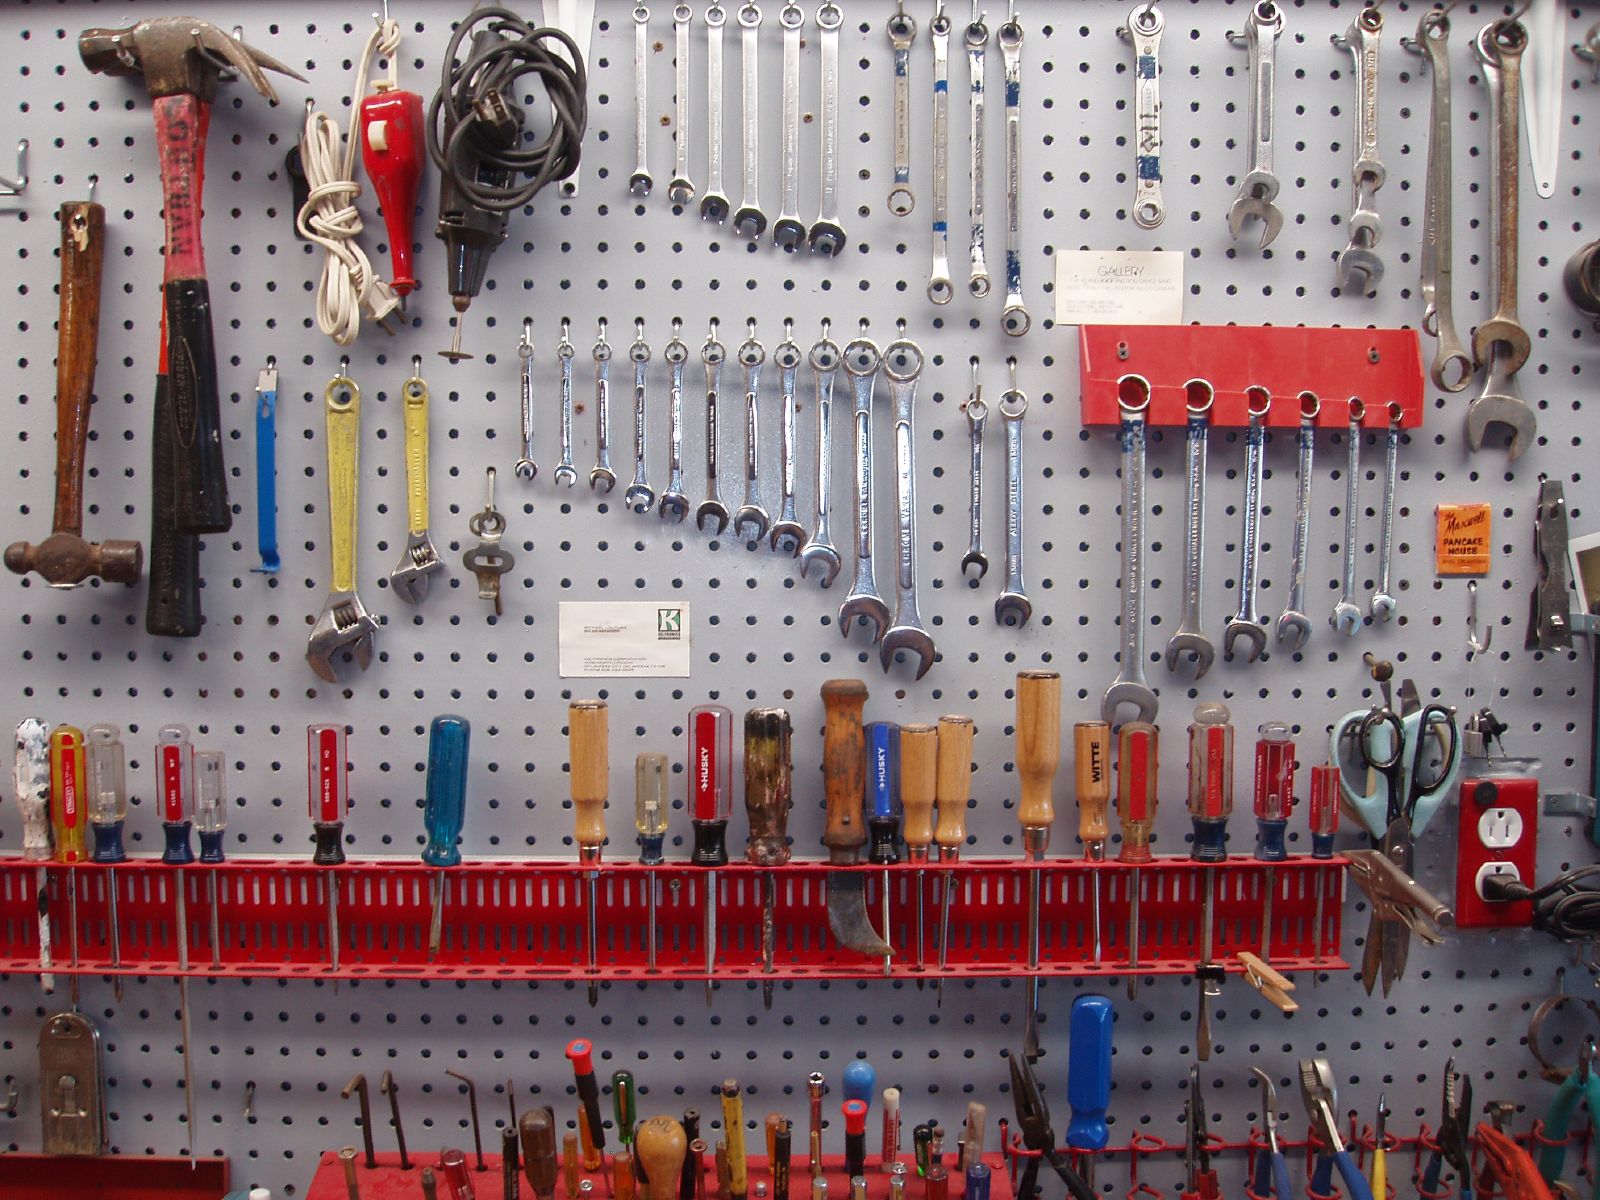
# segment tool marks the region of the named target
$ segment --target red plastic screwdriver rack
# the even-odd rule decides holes
[[[442,950],[430,960],[427,940],[436,870],[411,860],[366,860],[326,869],[304,860],[237,859],[216,865],[167,866],[156,860],[131,860],[118,866],[49,864],[45,874],[55,973],[180,975],[177,887],[184,887],[188,972],[194,976],[587,980],[585,871],[577,863],[534,860],[466,863],[443,870]],[[936,972],[939,917],[947,869],[952,887],[947,976],[1015,977],[1026,965],[1028,873],[1041,874],[1040,976],[1119,975],[1129,963],[1129,913],[1135,877],[1140,891],[1138,969],[1145,974],[1191,974],[1202,956],[1203,886],[1214,886],[1212,962],[1227,966],[1238,951],[1256,952],[1281,971],[1340,969],[1344,860],[1297,857],[1273,864],[1239,856],[1211,867],[1169,856],[1134,869],[1118,862],[968,860],[950,866],[856,866],[866,877],[867,912],[882,927],[885,884],[888,890],[887,940],[896,948],[887,974],[908,980]],[[761,960],[763,870],[741,863],[718,868],[716,980],[883,978],[884,962],[840,948],[830,935],[826,906],[828,863],[807,861],[776,868],[774,971],[764,977]],[[707,977],[702,935],[708,872],[692,865],[603,865],[596,890],[599,980],[699,980]],[[0,972],[40,974],[38,863],[0,857]],[[328,945],[330,879],[336,882],[340,953],[335,971]],[[108,898],[116,887],[120,954],[112,963]],[[655,964],[649,964],[648,891],[657,895]],[[916,902],[919,883],[924,893],[923,966],[918,968]],[[209,876],[215,879],[217,943],[213,945]],[[77,929],[70,921],[72,887],[77,890]]]
[[[107,1155],[96,1157],[77,1157],[29,1153],[0,1154],[0,1195],[9,1200],[70,1200],[74,1197],[114,1196],[121,1200],[176,1200],[189,1196],[198,1200],[214,1200],[228,1191],[230,1180],[229,1160],[222,1158],[203,1158]]]

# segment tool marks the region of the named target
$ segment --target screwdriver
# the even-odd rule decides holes
[[[688,1139],[680,1123],[667,1116],[656,1116],[647,1120],[640,1126],[637,1138],[637,1149],[647,1183],[649,1200],[676,1200],[688,1149]]]
[[[555,1120],[553,1110],[548,1107],[539,1107],[523,1113],[518,1122],[524,1175],[538,1200],[549,1200],[554,1196],[557,1172],[555,1152]]]
[[[938,725],[938,757],[936,783],[938,818],[935,834],[941,864],[945,867],[942,880],[939,979],[936,986],[937,1002],[941,1002],[947,962],[952,891],[954,883],[953,865],[959,860],[960,850],[966,836],[965,823],[970,787],[974,725],[971,718],[963,716],[941,716]]]
[[[864,733],[868,764],[864,805],[870,838],[869,861],[883,866],[881,892],[881,926],[887,943],[890,927],[890,873],[887,867],[899,861],[898,845],[900,800],[899,795],[899,726],[891,722],[872,722],[864,726]],[[885,953],[883,961],[884,976],[890,975],[892,955]]]
[[[858,1101],[862,1104],[863,1146],[865,1134],[865,1123],[869,1116],[871,1101],[876,1088],[877,1074],[870,1062],[864,1058],[856,1058],[848,1062],[841,1073],[842,1092],[846,1101]]]
[[[48,882],[48,869],[44,864],[52,858],[52,840],[50,810],[50,766],[48,726],[35,718],[24,718],[16,727],[14,747],[13,780],[14,794],[23,821],[23,859],[40,864],[35,869],[40,975],[41,987],[47,995],[53,993],[54,985]]]
[[[1082,1152],[1080,1174],[1092,1190],[1094,1184],[1094,1158],[1091,1152],[1103,1150],[1110,1139],[1106,1121],[1111,1085],[1114,1013],[1110,999],[1100,995],[1079,996],[1072,1005],[1069,1022],[1070,1039],[1067,1087],[1071,1115],[1066,1132],[1067,1145],[1074,1150]]]
[[[925,967],[925,866],[933,839],[933,808],[936,786],[938,743],[937,727],[927,724],[907,724],[900,727],[900,794],[903,816],[903,834],[909,862],[917,868],[915,878],[916,968],[920,973]],[[925,981],[919,977],[917,983],[919,990]]]
[[[747,1192],[747,1162],[742,1097],[737,1080],[725,1079],[721,1086],[721,1101],[727,1152],[730,1193],[734,1200],[744,1200]]]
[[[1213,965],[1216,863],[1226,861],[1226,827],[1233,805],[1234,731],[1228,707],[1218,703],[1203,703],[1195,707],[1193,722],[1189,725],[1188,806],[1194,826],[1193,860],[1207,864],[1203,873],[1201,956],[1196,973],[1200,991],[1197,1009],[1197,1057],[1204,1062],[1209,1058],[1211,1046],[1210,1001],[1220,993],[1220,970]]]
[[[883,1116],[882,1121],[883,1131],[880,1168],[884,1173],[892,1173],[897,1165],[900,1149],[900,1111],[901,1093],[899,1088],[890,1087],[883,1090],[882,1097]]]
[[[97,723],[87,730],[87,770],[91,827],[94,835],[92,861],[109,866],[127,861],[122,836],[127,813],[127,799],[125,753],[118,726]],[[120,931],[118,886],[115,873],[107,869],[107,885],[110,950],[113,968],[120,967]],[[112,978],[115,996],[120,1001],[123,995],[123,977],[117,975]]]
[[[792,728],[790,714],[783,708],[757,708],[746,713],[744,721],[744,768],[745,804],[749,827],[746,861],[763,868],[762,955],[764,1009],[771,1009],[774,972],[776,883],[773,867],[790,862],[791,853],[787,840],[787,824],[792,806]],[[727,742],[719,733],[719,745]]]
[[[576,1091],[582,1108],[580,1115],[587,1124],[590,1142],[598,1160],[597,1166],[588,1169],[604,1169],[605,1136],[599,1102],[599,1092],[593,1066],[593,1046],[589,1040],[580,1038],[569,1043],[566,1049],[566,1056],[573,1065]]]
[[[338,873],[331,869],[346,862],[342,841],[342,831],[348,804],[346,734],[343,725],[313,725],[307,728],[308,756],[308,812],[313,825],[315,843],[313,863],[330,868],[325,873],[327,916],[327,936],[332,970],[336,973],[340,970],[341,944]]]
[[[1334,763],[1311,768],[1309,816],[1313,860],[1332,859],[1339,818],[1339,769]],[[1313,932],[1313,964],[1320,964],[1323,958],[1325,889],[1324,871],[1316,872]],[[1320,979],[1320,972],[1313,971],[1314,987]]]
[[[1057,671],[1035,670],[1019,672],[1016,679],[1015,758],[1020,781],[1019,814],[1025,860],[1032,865],[1043,862],[1054,820],[1053,787],[1060,757],[1060,719],[1061,677]],[[1027,957],[1027,1004],[1025,1022],[1024,1055],[1037,1060],[1040,1052],[1037,1028],[1039,988],[1039,924],[1041,871],[1036,867],[1027,871],[1028,900]]]
[[[867,1103],[857,1099],[843,1101],[841,1108],[845,1124],[845,1174],[851,1178],[863,1174],[865,1169],[866,1126],[868,1112]]]
[[[579,862],[585,867],[586,897],[586,941],[589,1002],[592,1008],[598,1001],[597,954],[597,916],[598,870],[605,838],[605,809],[609,791],[609,765],[608,706],[604,700],[571,701],[568,714],[570,789],[575,815]],[[594,1136],[603,1140],[603,1132],[594,1129]]]
[[[731,711],[722,705],[704,705],[691,709],[689,725],[690,804],[694,836],[691,863],[708,868],[703,908],[703,936],[706,979],[704,986],[705,1002],[711,1005],[717,954],[717,869],[729,861],[726,845],[726,831],[732,807],[731,768]]]
[[[699,1156],[691,1152],[685,1155],[678,1186],[679,1200],[694,1200],[696,1184],[701,1176],[701,1160]],[[691,1108],[684,1110],[681,1124],[687,1145],[691,1147],[700,1137],[699,1125],[700,1117],[698,1110]]]
[[[613,1073],[611,1080],[614,1120],[619,1145],[618,1158],[625,1149],[631,1153],[633,1143],[633,1132],[637,1122],[637,1102],[634,1076],[629,1071],[620,1070]]]
[[[668,826],[667,757],[664,753],[646,753],[637,754],[635,772],[636,796],[635,812],[637,836],[641,848],[640,865],[653,866],[662,864],[664,839]],[[657,917],[658,905],[656,876],[652,871],[646,874],[647,902],[647,968],[654,970],[657,964]]]
[[[471,724],[463,717],[446,714],[435,717],[430,725],[424,814],[427,842],[422,853],[422,862],[435,868],[429,939],[429,960],[439,953],[442,936],[442,917],[445,899],[445,869],[460,864],[461,858],[458,843],[464,824],[464,808]]]
[[[188,728],[180,724],[169,724],[159,730],[156,759],[157,780],[165,837],[162,863],[178,868],[192,864],[194,858],[190,842],[194,797],[194,749]],[[188,978],[189,966],[189,937],[184,873],[180,870],[174,875],[175,885],[179,967],[180,1015],[185,1083],[186,1129],[188,1156],[193,1157],[194,1111]]]
[[[1110,774],[1110,728],[1107,722],[1093,720],[1074,723],[1075,788],[1079,815],[1079,837],[1083,844],[1085,861],[1103,863],[1109,832],[1107,813],[1111,789]],[[1101,873],[1093,871],[1092,916],[1094,954],[1096,966],[1102,963]]]
[[[73,725],[61,725],[51,732],[49,741],[50,781],[50,818],[53,836],[55,862],[75,865],[85,859],[85,828],[87,821],[82,798],[87,775],[83,732]],[[70,965],[76,969],[79,960],[78,885],[76,872],[64,872],[64,879],[68,896]],[[73,1010],[79,1007],[79,978],[75,971],[70,977]]]
[[[1130,1001],[1137,997],[1140,941],[1139,911],[1140,905],[1140,865],[1152,861],[1150,842],[1158,804],[1159,730],[1152,724],[1134,721],[1123,724],[1118,730],[1117,803],[1122,833],[1122,845],[1117,861],[1133,866],[1129,878],[1128,959],[1129,976],[1127,986]]]
[[[1285,830],[1294,805],[1295,751],[1288,725],[1271,720],[1261,725],[1255,751],[1253,806],[1257,824],[1256,859],[1270,863],[1286,861]],[[1275,869],[1269,865],[1265,873],[1266,894],[1263,909],[1263,929],[1260,957],[1269,963],[1277,880]]]
[[[196,780],[194,818],[200,845],[199,862],[213,866],[226,860],[223,844],[226,825],[226,766],[224,754],[218,750],[196,751],[195,760]],[[220,921],[218,909],[218,889],[216,873],[209,870],[206,874],[209,915],[209,932],[212,968],[220,968]]]

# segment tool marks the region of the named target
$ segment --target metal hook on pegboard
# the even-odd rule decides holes
[[[7,1091],[4,1104],[0,1109],[7,1118],[15,1118],[18,1110],[19,1096],[14,1076],[7,1075],[5,1080]]]
[[[15,178],[0,176],[0,198],[18,197],[26,191],[29,181],[27,169],[27,161],[30,143],[27,139],[20,139],[17,144],[17,162]]]

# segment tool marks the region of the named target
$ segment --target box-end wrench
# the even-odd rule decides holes
[[[537,467],[533,455],[532,374],[533,345],[532,340],[532,320],[525,317],[521,337],[518,344],[519,368],[519,387],[522,453],[516,464],[515,473],[520,480],[531,481],[537,476]]]
[[[789,2],[781,9],[779,18],[783,33],[783,73],[781,151],[782,200],[780,213],[773,224],[773,243],[786,251],[794,251],[805,243],[806,229],[798,214],[799,191],[800,91],[800,65],[801,31],[805,16],[797,4]]]
[[[924,354],[918,345],[904,336],[903,322],[899,337],[883,351],[884,372],[889,383],[893,408],[893,437],[896,471],[897,554],[898,598],[892,626],[885,633],[879,645],[880,662],[886,673],[902,651],[919,659],[915,679],[921,679],[935,662],[935,643],[922,626],[917,599],[916,538],[916,477],[914,409],[917,384],[924,365]]]
[[[1402,409],[1396,402],[1389,405],[1389,422],[1385,437],[1385,474],[1381,514],[1379,574],[1375,590],[1370,600],[1369,613],[1374,620],[1387,622],[1393,619],[1397,608],[1397,602],[1391,591],[1391,577],[1394,523],[1395,496],[1398,470],[1398,451],[1401,434]]]
[[[692,8],[688,3],[677,3],[673,10],[675,45],[675,172],[667,188],[668,199],[675,205],[686,205],[693,201],[697,191],[690,177],[689,154],[691,140],[690,107],[691,62],[690,43]]]
[[[727,13],[722,4],[713,2],[706,10],[708,92],[707,97],[708,159],[707,189],[701,199],[700,213],[701,219],[724,223],[731,210],[731,202],[725,191],[723,161],[724,30]]]
[[[1488,362],[1490,346],[1499,342],[1506,347],[1504,368],[1513,373],[1521,369],[1531,354],[1531,340],[1518,315],[1520,195],[1521,59],[1527,45],[1527,32],[1520,22],[1509,20],[1486,24],[1473,43],[1494,110],[1491,162],[1491,227],[1495,250],[1496,311],[1472,332],[1473,355],[1480,365]]]
[[[973,12],[964,32],[969,68],[970,125],[969,152],[970,212],[970,245],[969,294],[975,298],[987,297],[992,287],[986,261],[985,229],[984,132],[986,48],[990,32],[978,7],[982,0],[973,0]]]
[[[636,164],[629,180],[629,191],[638,198],[650,195],[653,182],[648,166],[648,129],[649,125],[647,79],[647,66],[649,54],[648,24],[650,15],[648,7],[637,3],[631,12],[635,28],[634,64]]]
[[[609,365],[613,353],[606,336],[607,322],[602,317],[598,323],[598,332],[592,355],[596,370],[596,463],[589,473],[589,483],[593,491],[612,492],[616,482],[616,475],[611,466],[609,448]]]
[[[633,438],[635,462],[633,477],[625,493],[625,502],[636,514],[648,513],[655,505],[655,493],[648,483],[647,460],[647,371],[652,352],[644,337],[644,319],[636,319],[636,336],[630,347],[629,357],[634,367],[633,408]]]
[[[972,377],[972,392],[964,407],[969,429],[970,448],[969,547],[960,565],[963,577],[968,577],[969,568],[976,567],[977,573],[974,582],[983,578],[988,571],[988,558],[982,546],[983,438],[986,427],[988,407],[982,396],[982,385],[978,378],[979,359],[974,355],[971,359]]]
[[[820,339],[810,349],[808,360],[814,377],[817,414],[816,501],[814,529],[799,553],[800,576],[806,578],[813,563],[822,569],[821,585],[829,588],[841,569],[841,558],[831,539],[830,515],[831,461],[831,412],[835,382],[843,353],[830,336],[830,321],[823,318]]]
[[[1349,402],[1347,442],[1346,491],[1344,519],[1345,541],[1342,564],[1342,595],[1330,616],[1330,625],[1341,634],[1353,636],[1362,623],[1361,611],[1355,601],[1356,579],[1360,454],[1363,431],[1364,403],[1358,398],[1352,397]]]
[[[659,510],[662,520],[669,516],[681,523],[688,515],[690,504],[685,492],[682,461],[683,433],[683,378],[689,350],[681,338],[682,320],[675,317],[672,321],[672,336],[663,353],[670,370],[669,409],[669,481],[659,501]]]
[[[1259,249],[1265,250],[1282,230],[1283,214],[1274,202],[1281,188],[1274,167],[1275,119],[1275,50],[1284,26],[1282,9],[1272,0],[1257,0],[1247,18],[1244,35],[1230,31],[1227,38],[1236,45],[1243,44],[1247,50],[1250,81],[1247,108],[1249,151],[1247,171],[1228,215],[1229,234],[1236,242],[1246,222],[1253,218],[1262,221]]]
[[[1165,18],[1153,2],[1147,2],[1135,10],[1124,25],[1118,28],[1118,35],[1132,44],[1135,55],[1135,117],[1136,173],[1132,219],[1142,229],[1154,229],[1163,223],[1165,211],[1161,188],[1161,106],[1159,94],[1159,51]]]
[[[1352,54],[1357,92],[1354,108],[1354,137],[1352,175],[1352,209],[1349,221],[1349,242],[1337,259],[1337,279],[1341,290],[1367,296],[1376,290],[1383,276],[1383,262],[1375,251],[1382,234],[1381,219],[1375,207],[1375,196],[1384,184],[1387,172],[1380,158],[1378,92],[1379,55],[1384,18],[1380,6],[1374,5],[1360,9],[1343,35],[1330,35],[1331,44]]]
[[[765,360],[765,350],[756,338],[756,320],[748,319],[748,336],[736,352],[737,360],[745,372],[745,489],[744,502],[733,515],[733,527],[736,535],[744,536],[743,527],[747,524],[755,525],[755,531],[747,540],[759,543],[767,533],[770,518],[759,502],[759,429],[758,398],[761,367]]]
[[[555,480],[569,487],[576,485],[578,475],[573,458],[572,422],[573,418],[573,363],[576,351],[570,339],[570,321],[564,317],[561,323],[561,339],[556,350],[560,366],[560,402],[559,431],[561,460],[554,473]]]
[[[843,19],[842,11],[836,3],[828,2],[819,7],[817,18],[820,31],[821,85],[820,159],[821,177],[819,216],[808,231],[811,251],[832,257],[839,255],[847,242],[839,214],[840,96],[839,32]]]
[[[1000,397],[999,408],[1004,427],[1006,451],[1006,577],[1002,593],[995,602],[995,620],[1002,626],[1021,628],[1031,618],[1031,604],[1026,595],[1023,574],[1024,549],[1023,534],[1023,474],[1022,425],[1028,405],[1026,395],[1017,387],[1015,358],[1007,358],[1012,384]]]
[[[412,374],[402,386],[407,496],[408,542],[389,578],[391,587],[400,598],[412,604],[419,604],[428,595],[429,575],[443,568],[443,564],[429,535],[429,390],[421,375],[421,358],[415,354],[412,359]]]
[[[738,10],[737,19],[741,29],[741,89],[742,201],[733,215],[733,230],[741,236],[756,238],[765,230],[768,222],[759,202],[759,42],[758,33],[762,20],[761,9],[751,0],[745,0]]]
[[[1265,425],[1271,402],[1270,393],[1263,387],[1246,388],[1248,422],[1245,437],[1246,461],[1244,474],[1245,490],[1242,508],[1238,608],[1226,626],[1223,641],[1224,658],[1228,661],[1234,660],[1236,643],[1242,638],[1248,643],[1246,663],[1255,663],[1266,647],[1266,631],[1259,613],[1257,594],[1260,546],[1261,497],[1265,446]]]
[[[1118,437],[1121,475],[1122,642],[1118,675],[1105,692],[1102,702],[1102,720],[1115,727],[1119,708],[1133,706],[1137,721],[1153,723],[1160,707],[1157,695],[1145,680],[1144,643],[1145,602],[1143,576],[1144,498],[1146,439],[1146,414],[1150,401],[1150,384],[1142,376],[1128,374],[1118,381],[1119,417]]]
[[[1183,613],[1177,629],[1169,639],[1165,653],[1166,669],[1176,672],[1181,656],[1188,655],[1196,681],[1204,677],[1214,663],[1215,647],[1203,629],[1205,500],[1207,458],[1210,416],[1214,403],[1214,388],[1207,380],[1193,379],[1186,383],[1186,424],[1185,428],[1186,488]]]
[[[730,522],[730,512],[720,493],[718,454],[718,416],[721,374],[726,355],[725,347],[717,337],[718,321],[712,317],[701,353],[706,378],[706,496],[696,509],[697,528],[704,532],[708,519],[716,522],[715,534],[722,535]]]
[[[931,265],[927,294],[930,301],[939,305],[948,304],[953,297],[953,285],[950,277],[948,221],[949,158],[948,113],[949,37],[952,24],[944,9],[942,0],[938,0],[938,7],[929,28],[933,58]]]
[[[904,11],[903,0],[889,19],[886,28],[893,52],[893,183],[887,202],[890,212],[897,217],[909,216],[915,205],[915,197],[910,184],[910,52],[916,36],[916,21]]]
[[[793,340],[793,321],[785,320],[785,340],[775,349],[773,358],[780,371],[782,406],[782,448],[780,512],[769,533],[769,544],[773,550],[781,550],[797,555],[806,538],[804,526],[798,521],[795,495],[796,487],[796,389],[798,368],[803,360],[802,352]]]
[[[1297,493],[1295,523],[1292,542],[1291,582],[1286,606],[1276,623],[1276,641],[1293,652],[1302,649],[1310,635],[1311,624],[1307,611],[1306,595],[1316,423],[1321,407],[1320,397],[1310,392],[1302,392],[1299,398],[1300,420],[1297,436]]]
[[[854,397],[853,420],[854,431],[856,510],[856,571],[851,590],[839,610],[839,626],[843,637],[848,638],[858,618],[864,618],[872,626],[872,642],[879,641],[890,622],[889,611],[875,584],[872,541],[873,503],[872,405],[875,382],[882,360],[881,350],[866,336],[864,320],[861,335],[844,347],[844,368],[851,381]]]
[[[1005,254],[1005,304],[1002,315],[1002,328],[1007,335],[1015,337],[1025,335],[1031,326],[1031,318],[1024,303],[1021,278],[1020,218],[1020,131],[1021,57],[1024,35],[1013,5],[1007,19],[997,30],[997,40],[1002,52],[1004,68],[1005,168],[1007,231]]]

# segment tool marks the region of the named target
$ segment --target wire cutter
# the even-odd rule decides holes
[[[1274,1085],[1262,1069],[1252,1067],[1251,1072],[1259,1081],[1263,1092],[1262,1105],[1263,1124],[1267,1143],[1265,1152],[1259,1155],[1256,1161],[1253,1189],[1254,1195],[1272,1200],[1292,1200],[1287,1163],[1281,1149],[1278,1134],[1278,1107]]]
[[[1438,1149],[1434,1151],[1423,1174],[1421,1191],[1429,1194],[1438,1193],[1442,1165],[1447,1163],[1457,1175],[1458,1200],[1472,1200],[1471,1142],[1468,1127],[1472,1110],[1472,1087],[1470,1077],[1456,1070],[1454,1057],[1447,1060],[1443,1085],[1443,1116],[1436,1140]]]
[[[1087,1183],[1059,1153],[1045,1102],[1031,1063],[1021,1056],[1009,1054],[1012,1093],[1023,1147],[1033,1153],[1028,1157],[1016,1195],[1017,1200],[1031,1200],[1038,1193],[1037,1182],[1041,1162],[1048,1162],[1066,1186],[1074,1200],[1100,1200]]]
[[[1217,1173],[1211,1166],[1208,1119],[1201,1091],[1198,1066],[1191,1065],[1189,1075],[1189,1090],[1185,1105],[1186,1138],[1185,1150],[1186,1185],[1182,1194],[1183,1200],[1219,1200],[1220,1190]]]
[[[1320,1145],[1309,1188],[1313,1194],[1328,1195],[1331,1191],[1333,1169],[1337,1169],[1345,1187],[1347,1200],[1373,1200],[1373,1191],[1341,1139],[1334,1111],[1336,1096],[1331,1067],[1326,1058],[1299,1060],[1300,1088],[1313,1135]]]
[[[1577,1066],[1562,1080],[1546,1114],[1543,1127],[1545,1140],[1539,1151],[1538,1170],[1548,1184],[1554,1185],[1563,1173],[1571,1121],[1580,1097],[1588,1104],[1591,1125],[1600,1136],[1600,1072],[1596,1068],[1596,1043],[1593,1036],[1588,1036],[1579,1052]],[[1595,1185],[1600,1192],[1600,1180]]]

